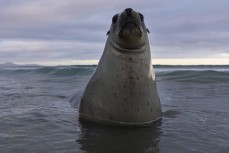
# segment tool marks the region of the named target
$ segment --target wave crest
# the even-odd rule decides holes
[[[182,82],[199,83],[219,83],[228,82],[229,80],[229,71],[225,71],[207,70],[200,71],[194,70],[177,70],[175,71],[171,71],[169,72],[163,71],[156,73],[156,74],[160,81],[164,80],[165,81]]]

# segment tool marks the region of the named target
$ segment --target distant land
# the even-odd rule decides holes
[[[8,62],[0,64],[0,68],[11,68],[23,66],[41,66],[37,64],[27,64],[21,65],[10,62]]]

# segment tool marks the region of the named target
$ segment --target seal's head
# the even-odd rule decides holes
[[[142,46],[146,43],[147,36],[147,32],[149,32],[149,31],[145,26],[144,21],[144,17],[141,13],[137,12],[130,8],[127,8],[122,12],[113,16],[112,21],[111,27],[107,34],[109,34],[109,35],[113,41],[114,42],[119,46],[126,49],[134,49],[138,48]]]

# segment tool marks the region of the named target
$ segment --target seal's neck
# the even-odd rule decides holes
[[[126,47],[113,40],[111,39],[113,38],[108,37],[106,46],[108,46],[112,48],[111,50],[119,53],[123,53],[125,54],[127,53],[132,54],[139,53],[143,53],[147,51],[149,46],[149,42],[147,41],[138,46],[133,48],[134,47]]]

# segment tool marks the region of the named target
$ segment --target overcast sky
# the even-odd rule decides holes
[[[99,60],[104,48],[105,42],[107,38],[106,34],[109,29],[113,15],[124,10],[125,8],[130,7],[137,11],[142,13],[145,17],[145,22],[147,27],[150,31],[149,37],[150,41],[153,63],[158,64],[229,64],[229,0],[124,0],[38,0],[0,0],[0,63],[9,62],[13,62],[21,64],[34,63],[49,65],[64,64],[95,64]]]

